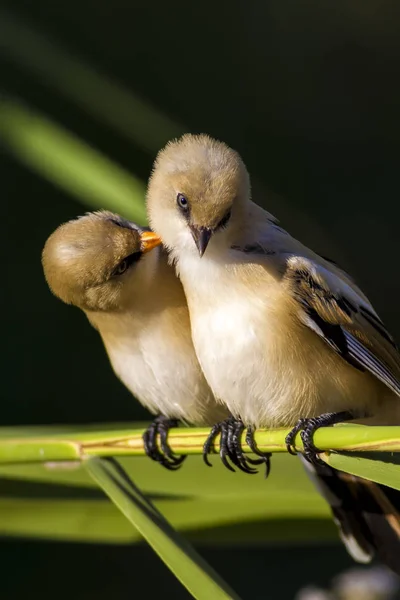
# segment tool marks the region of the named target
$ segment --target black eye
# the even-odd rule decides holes
[[[177,203],[180,208],[184,211],[187,211],[189,208],[189,204],[188,200],[183,194],[179,193],[178,192],[177,199]]]
[[[119,276],[125,273],[133,264],[137,263],[141,260],[142,256],[142,252],[135,252],[128,256],[119,263],[116,267],[111,274],[111,277]]]
[[[123,259],[125,260],[121,261],[114,271],[113,274],[116,275],[121,275],[128,269],[129,263],[127,259]]]
[[[218,224],[216,229],[222,229],[226,227],[231,217],[231,211],[229,210],[221,220]]]

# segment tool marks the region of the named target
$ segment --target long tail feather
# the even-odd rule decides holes
[[[317,489],[330,505],[334,519],[339,529],[339,534],[349,553],[357,562],[366,563],[370,562],[375,555],[385,564],[400,576],[400,492],[379,484],[335,470],[328,466],[314,466],[301,456],[303,465]]]

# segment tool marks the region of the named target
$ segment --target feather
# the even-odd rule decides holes
[[[393,397],[399,395],[400,367],[399,355],[393,340],[367,299],[347,274],[336,265],[315,254],[283,230],[272,216],[250,200],[250,177],[239,155],[225,145],[206,136],[184,136],[160,151],[148,186],[147,203],[151,227],[160,233],[175,263],[188,300],[193,341],[203,370],[215,394],[233,415],[256,427],[293,425],[299,417],[312,417],[325,412],[341,412],[361,408],[372,413],[385,413],[383,419],[400,420]],[[327,468],[322,472],[316,472],[315,478],[328,501],[349,550],[356,559],[367,562],[375,551],[399,573],[400,549],[398,530],[397,500],[381,487]],[[214,233],[203,259],[197,251],[191,226],[213,229],[230,210],[231,217],[225,228]],[[175,192],[183,189],[190,200],[191,224],[182,218],[177,208]]]
[[[359,291],[353,282],[341,271],[330,264],[326,267],[308,258],[290,255],[287,257],[285,278],[299,306],[298,316],[302,322],[316,333],[337,353],[345,360],[357,369],[368,371],[400,397],[400,355],[392,337],[367,300]]]
[[[379,484],[335,470],[328,466],[311,465],[305,458],[301,457],[303,465],[312,482],[330,506],[335,523],[338,527],[340,536],[350,554],[356,562],[365,563],[371,562],[375,554],[396,573],[400,575],[400,556],[399,552],[400,530],[400,492]]]
[[[337,471],[327,466],[326,467],[313,464],[306,460],[303,456],[299,455],[308,476],[318,491],[330,506],[334,520],[339,529],[339,534],[349,553],[357,562],[366,563],[370,562],[374,555],[374,549],[371,537],[364,521],[360,516],[360,512],[356,505],[349,484],[342,481],[339,476]]]

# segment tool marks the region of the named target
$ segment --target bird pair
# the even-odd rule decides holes
[[[275,218],[250,200],[250,178],[241,157],[229,147],[204,135],[187,135],[170,143],[159,153],[148,186],[147,205],[151,228],[160,235],[164,246],[148,251],[160,238],[108,212],[94,213],[60,227],[47,241],[42,257],[48,284],[58,297],[83,309],[102,337],[115,372],[125,384],[152,412],[162,414],[144,436],[148,453],[173,469],[182,461],[169,452],[166,437],[168,426],[178,419],[197,424],[214,424],[207,450],[216,432],[221,431],[222,459],[230,458],[241,470],[252,470],[239,444],[243,427],[248,427],[248,440],[254,451],[261,455],[256,462],[269,460],[255,447],[251,432],[258,427],[294,427],[286,442],[291,452],[297,431],[302,432],[307,468],[330,506],[348,550],[357,561],[368,562],[375,552],[396,571],[400,573],[400,520],[396,510],[397,492],[333,470],[319,463],[311,437],[317,427],[351,419],[372,424],[400,424],[400,356],[393,340],[366,297],[342,269],[303,246],[279,226]],[[163,453],[158,450],[154,439],[159,431]]]

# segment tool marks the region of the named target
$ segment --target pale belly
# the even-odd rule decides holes
[[[219,308],[202,311],[199,315],[192,314],[192,335],[199,360],[207,380],[215,395],[225,403],[233,415],[251,423],[260,421],[261,414],[265,412],[266,405],[271,403],[280,393],[280,386],[266,360],[269,347],[274,341],[266,336],[261,337],[252,324],[251,315],[238,308],[237,303],[233,302],[228,305],[224,304]]]
[[[114,372],[137,399],[153,414],[162,414],[169,417],[181,419],[189,423],[202,424],[214,423],[222,412],[222,406],[215,403],[208,385],[205,380],[191,345],[185,346],[178,353],[163,335],[158,337],[155,329],[153,335],[124,340],[119,340],[119,343],[106,347]],[[214,409],[216,416],[212,415]]]
[[[191,311],[193,338],[197,354],[207,380],[216,396],[222,400],[234,416],[243,420],[245,424],[260,427],[290,426],[302,417],[357,408],[367,408],[376,404],[381,388],[371,377],[354,369],[327,347],[315,334],[286,315],[284,319],[276,310],[247,297],[245,301],[241,298],[228,298],[218,306],[209,307],[200,311]]]

